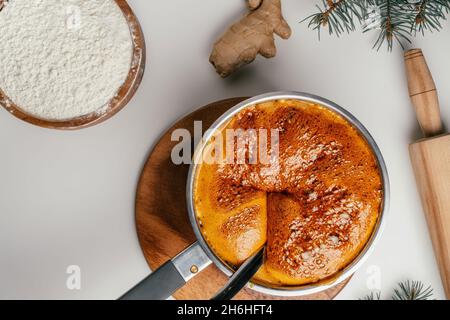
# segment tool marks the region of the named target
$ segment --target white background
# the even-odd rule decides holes
[[[212,43],[229,24],[246,11],[242,0],[173,0],[169,1],[129,0],[140,20],[146,37],[149,58],[144,79],[136,96],[126,108],[107,122],[92,128],[74,132],[61,132],[39,128],[20,121],[0,108],[0,298],[115,299],[149,272],[138,243],[134,221],[134,196],[140,172],[153,144],[166,128],[181,116],[215,100],[237,96],[253,95],[276,90],[294,90],[314,93],[334,101],[348,109],[370,130],[384,154],[391,180],[391,209],[383,236],[373,254],[338,297],[342,299],[357,299],[370,292],[367,284],[372,266],[379,267],[383,297],[388,298],[397,282],[408,279],[421,280],[434,288],[436,298],[444,298],[443,292],[410,164],[407,148],[409,143],[420,136],[407,93],[402,54],[400,47],[391,52],[370,50],[376,34],[363,35],[359,32],[338,39],[324,35],[319,43],[316,33],[298,22],[314,11],[314,5],[320,1],[283,0],[284,13],[293,30],[293,37],[287,41],[277,39],[278,56],[270,61],[261,58],[238,75],[226,80],[217,76],[208,61]],[[416,45],[423,48],[434,76],[440,95],[444,121],[450,124],[450,91],[446,89],[450,83],[450,26],[446,23],[444,31],[414,40]],[[78,292],[66,289],[66,268],[70,265],[80,265],[82,272],[82,288]]]

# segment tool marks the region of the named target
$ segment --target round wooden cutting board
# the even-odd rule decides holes
[[[142,172],[136,195],[136,222],[139,241],[146,259],[151,269],[154,270],[186,248],[196,240],[188,218],[186,203],[186,182],[189,165],[174,165],[171,160],[171,148],[179,142],[171,142],[171,134],[175,129],[184,128],[189,130],[193,136],[194,121],[203,121],[203,130],[208,129],[217,118],[227,110],[243,100],[245,98],[233,98],[213,103],[197,110],[179,121],[166,131],[154,148],[149,157]],[[181,289],[174,294],[174,298],[190,300],[211,298],[226,282],[228,278],[214,265],[210,266],[190,281]],[[326,299],[333,299],[342,289],[348,281],[323,292],[307,296],[290,298],[301,300]],[[245,288],[237,295],[235,299],[258,299],[265,300],[282,298],[267,295]]]

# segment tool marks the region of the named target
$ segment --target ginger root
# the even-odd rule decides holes
[[[216,42],[210,57],[210,61],[222,77],[226,77],[242,66],[252,62],[258,54],[268,58],[276,56],[276,49],[274,37],[274,33],[287,40],[291,34],[291,29],[282,16],[281,5],[281,0],[246,0],[251,12],[238,22],[231,26],[229,30]]]
[[[6,4],[6,1],[8,0],[0,0],[0,12]]]

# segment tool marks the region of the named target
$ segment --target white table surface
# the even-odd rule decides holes
[[[115,299],[149,272],[137,240],[134,221],[134,196],[140,172],[153,144],[166,128],[182,115],[210,102],[228,97],[251,95],[278,90],[295,90],[318,94],[342,105],[355,115],[372,133],[385,157],[391,180],[391,208],[384,233],[373,254],[339,295],[338,299],[357,299],[367,294],[378,273],[383,298],[388,298],[397,282],[408,279],[421,280],[434,288],[436,298],[441,299],[444,295],[414,180],[407,149],[408,144],[420,135],[407,93],[401,49],[397,48],[392,53],[371,51],[375,34],[363,35],[359,32],[338,39],[324,35],[319,43],[316,33],[298,22],[313,11],[317,1],[284,0],[284,13],[293,30],[293,37],[288,41],[277,40],[278,56],[271,60],[259,59],[238,76],[225,80],[217,76],[207,61],[212,43],[228,24],[239,17],[245,10],[242,0],[177,0],[167,1],[129,0],[140,20],[147,40],[148,60],[145,76],[137,95],[125,109],[108,121],[95,127],[73,132],[61,132],[39,128],[18,120],[0,107],[0,298],[50,299]],[[414,40],[425,51],[440,94],[444,121],[450,125],[450,91],[446,89],[450,82],[450,40],[450,25],[446,24],[446,30]],[[68,290],[66,268],[77,264],[81,269],[81,290]]]

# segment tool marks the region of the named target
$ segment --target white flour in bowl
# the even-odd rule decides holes
[[[100,113],[104,111],[109,101],[115,96],[127,77],[131,64],[133,45],[129,27],[122,12],[114,0],[9,0],[0,13],[0,89],[18,106],[24,111],[36,117],[51,120],[66,120],[96,112]]]

